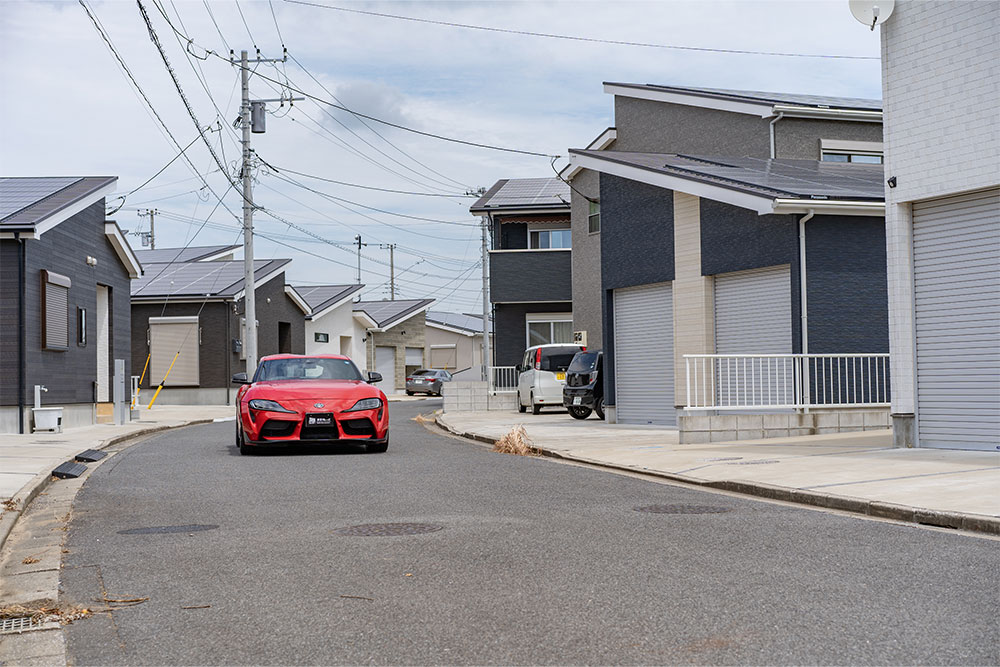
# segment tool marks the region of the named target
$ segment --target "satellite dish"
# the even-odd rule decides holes
[[[852,14],[858,21],[873,30],[875,26],[880,24],[886,21],[892,13],[894,8],[895,0],[849,0],[849,7]]]

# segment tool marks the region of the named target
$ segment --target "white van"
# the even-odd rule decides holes
[[[524,413],[529,405],[536,416],[542,407],[549,405],[563,407],[563,389],[565,385],[566,371],[576,353],[586,349],[582,346],[571,344],[547,344],[528,348],[525,352],[521,365],[517,367],[518,377],[517,393],[518,401],[518,411]]]

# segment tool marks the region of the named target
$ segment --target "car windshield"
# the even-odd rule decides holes
[[[350,359],[316,358],[302,358],[287,358],[263,360],[258,368],[254,381],[301,380],[362,380],[361,374]]]
[[[437,372],[433,370],[427,369],[420,369],[413,372],[410,376],[435,376]]]
[[[541,348],[540,370],[548,371],[561,372],[566,371],[571,362],[574,357],[580,350],[580,346],[568,346],[564,347]]]
[[[569,372],[588,373],[593,371],[596,367],[599,356],[599,352],[581,352],[575,355],[567,370]]]

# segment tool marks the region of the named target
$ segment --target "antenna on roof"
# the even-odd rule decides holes
[[[849,7],[852,14],[859,22],[867,26],[873,31],[875,26],[885,22],[893,12],[895,0],[849,0]]]

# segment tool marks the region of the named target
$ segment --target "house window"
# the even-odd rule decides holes
[[[530,232],[530,242],[529,247],[532,249],[567,249],[571,248],[571,229],[561,229],[559,230],[539,230]]]
[[[821,155],[822,161],[829,162],[850,163],[879,164],[883,164],[883,155],[874,153],[859,153],[841,152],[823,151]]]
[[[601,221],[600,216],[600,205],[599,201],[589,201],[588,232],[592,234],[600,232]]]
[[[87,345],[87,312],[85,308],[79,307],[77,309],[77,328],[78,336],[77,345],[83,347]]]
[[[69,312],[68,299],[71,282],[69,277],[49,271],[42,270],[42,324],[43,348],[49,350],[67,350],[69,346]]]
[[[329,333],[323,333],[315,332],[314,335],[314,341],[318,343],[329,343]]]
[[[528,347],[545,344],[560,343],[573,344],[573,332],[572,313],[555,315],[531,314],[526,316],[527,342]]]

